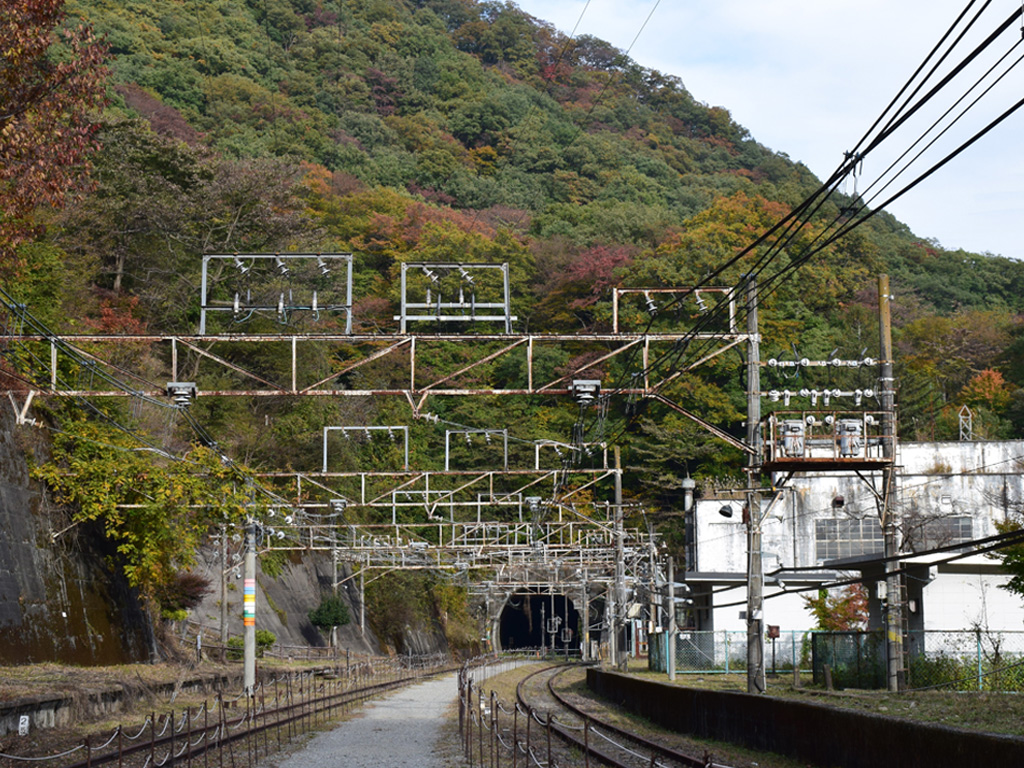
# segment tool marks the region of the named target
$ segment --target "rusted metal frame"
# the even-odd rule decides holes
[[[696,361],[666,377],[652,387],[650,391],[655,391],[669,383],[720,355],[741,344],[746,342],[748,338],[748,334],[742,334],[734,339],[724,346],[708,354]]]
[[[487,471],[483,473],[449,491],[440,491],[444,495],[432,504],[429,501],[429,495],[424,506],[430,505],[427,510],[428,516],[433,514],[439,505],[446,499],[452,499],[455,494],[473,486],[486,479],[493,480],[494,471]]]
[[[66,355],[68,350],[90,359],[101,365],[124,374],[130,378],[144,383],[151,386],[154,383],[145,379],[140,375],[128,370],[123,370],[111,363],[79,347],[69,343],[59,336],[58,339],[67,349],[63,350]],[[133,391],[128,394],[140,394],[142,393]],[[54,380],[55,370],[50,380]],[[55,343],[53,349],[58,348]],[[120,337],[112,337],[116,339]]]
[[[746,453],[753,455],[756,451],[756,449],[723,431],[714,425],[680,406],[663,395],[659,394],[652,394],[651,398],[664,404],[684,416],[690,419],[715,436]]]
[[[196,352],[200,355],[208,358],[234,371],[271,387],[280,387],[270,381],[240,367],[221,357],[201,348],[201,347],[184,340],[179,337],[177,341],[181,342],[186,347]]]
[[[408,341],[413,339],[455,341],[507,341],[511,338],[521,337],[524,341],[532,338],[536,341],[567,342],[572,341],[597,342],[620,341],[624,339],[639,340],[645,336],[654,341],[674,341],[682,339],[707,340],[746,335],[738,332],[660,333],[623,332],[617,333],[571,334],[552,333],[508,334],[502,333],[446,334],[396,333],[373,334],[334,334],[312,333],[260,334],[184,334],[164,335],[142,334],[64,334],[57,336],[45,334],[0,334],[0,343],[12,341],[42,341],[97,342],[120,341],[152,343],[175,340],[193,344],[201,342],[279,342],[293,337],[302,341],[343,342],[347,344],[378,343],[394,340]]]
[[[568,492],[563,495],[562,498],[569,498],[586,489],[609,477],[614,477],[620,470],[613,468],[609,468],[605,467],[602,474],[583,485]]]
[[[364,500],[360,504],[364,506],[369,506],[377,503],[386,498],[388,494],[392,494],[397,491],[407,488],[421,480],[425,479],[429,480],[430,472],[419,472],[407,481],[394,488],[380,495],[368,502]]]
[[[554,380],[543,386],[536,389],[535,392],[539,393],[547,391],[554,387],[555,385],[568,380],[592,367],[612,358],[629,349],[636,345],[646,341],[647,336],[641,336],[612,351],[590,362],[586,365],[575,370],[571,373]]]
[[[322,473],[266,472],[256,473],[256,477],[263,479],[286,479],[294,481],[297,489],[303,481],[307,482],[329,494],[338,494],[336,490],[315,478],[409,478],[406,482],[393,488],[371,501],[360,500],[360,506],[389,507],[393,504],[386,496],[404,488],[420,479],[429,479],[435,477],[461,477],[472,476],[479,480],[480,471],[462,470],[440,471],[395,471],[379,472],[342,472]],[[536,476],[533,480],[497,497],[491,504],[502,504],[504,500],[519,494],[563,471],[559,469],[549,469],[543,470],[525,469],[515,470],[489,471],[489,475],[498,475],[507,477],[524,476]],[[573,474],[588,475],[599,475],[595,481],[599,481],[615,471],[606,467],[595,469],[581,468],[573,470]],[[298,507],[324,506],[324,503],[304,502],[300,499],[301,493],[296,489],[296,499],[293,503]],[[476,501],[468,502],[451,502],[460,506],[477,505]]]
[[[491,354],[447,376],[416,390],[420,392],[426,392],[441,384],[451,380],[476,367],[487,363],[505,354],[529,341],[531,337],[527,337],[518,340]]]
[[[367,357],[344,367],[340,370],[333,373],[327,377],[299,391],[300,394],[306,394],[314,390],[320,386],[331,380],[387,355],[410,343],[411,339],[405,338],[383,349],[376,351]]]

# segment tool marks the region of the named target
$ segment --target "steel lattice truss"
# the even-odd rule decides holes
[[[606,465],[592,468],[486,471],[343,473],[271,473],[260,478],[275,485],[290,502],[266,522],[278,526],[282,538],[266,537],[264,545],[267,550],[326,552],[360,570],[441,570],[456,576],[484,573],[490,583],[511,586],[549,585],[584,573],[589,581],[609,581],[614,575],[616,556],[616,528],[609,506],[587,500],[606,493],[609,482],[622,471]],[[625,526],[620,534],[628,572],[656,542],[653,533]],[[354,522],[370,508],[376,520],[390,513],[391,523]],[[550,496],[558,487],[559,503],[541,501],[541,495]]]
[[[188,383],[187,397],[357,397],[400,396],[408,402],[414,416],[423,416],[428,396],[563,396],[571,394],[574,379],[592,377],[596,367],[617,366],[629,384],[615,386],[614,395],[649,396],[673,379],[746,342],[750,336],[737,330],[731,289],[720,289],[730,312],[718,323],[696,333],[694,311],[658,318],[660,324],[650,325],[640,302],[646,303],[651,319],[653,298],[680,293],[703,312],[703,299],[686,291],[617,289],[613,333],[589,334],[445,333],[310,333],[306,332],[180,335],[53,335],[35,321],[24,306],[8,302],[0,319],[0,356],[26,381],[29,397],[18,418],[23,420],[33,395],[129,399],[133,416],[145,408],[185,409],[189,405],[169,383]],[[636,529],[622,530],[618,541],[610,523],[588,515],[564,514],[564,509],[593,508],[593,500],[612,496],[605,481],[622,470],[609,468],[606,451],[592,458],[577,455],[557,469],[542,469],[539,453],[532,469],[503,471],[272,473],[261,476],[281,492],[293,520],[276,531],[285,538],[265,538],[265,548],[330,552],[361,570],[430,568],[458,574],[479,573],[496,589],[557,584],[580,577],[597,582],[613,580],[620,555],[627,573],[638,572],[655,543],[650,533]],[[346,522],[330,514],[331,502],[341,499],[376,513],[390,509],[391,523]],[[682,365],[661,367],[651,362],[677,356],[681,345],[700,340],[702,355]],[[549,519],[525,512],[529,496],[552,498],[561,505]],[[543,358],[552,349],[576,362],[553,371]],[[622,330],[631,325],[645,330]]]
[[[653,377],[649,371],[649,360],[672,351],[681,341],[712,340],[719,345],[685,367],[688,371],[745,342],[746,334],[652,334],[630,333],[563,335],[359,335],[103,336],[63,336],[55,339],[35,334],[0,336],[7,357],[15,357],[40,392],[57,396],[166,398],[166,383],[185,379],[200,382],[196,397],[226,396],[253,397],[305,396],[330,397],[405,396],[416,410],[428,396],[519,395],[568,395],[572,380],[605,363],[634,354],[628,363],[640,372],[632,386],[619,389],[622,395],[647,395],[684,371]],[[565,375],[542,374],[536,356],[545,349],[567,349],[584,362]],[[521,382],[501,383],[492,372],[495,363],[512,359],[525,370]],[[243,361],[256,346],[264,351],[263,358],[276,351],[276,364],[258,370]],[[233,385],[205,388],[201,382],[231,380]],[[363,378],[384,379],[384,383],[373,386],[362,385]],[[446,367],[434,361],[449,358],[459,361]],[[146,371],[137,370],[132,362],[146,360]]]

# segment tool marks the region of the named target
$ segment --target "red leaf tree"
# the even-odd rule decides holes
[[[105,103],[103,82],[107,73],[103,64],[108,51],[87,25],[65,26],[64,0],[23,0],[0,4],[0,277],[17,275],[16,246],[34,234],[30,216],[36,207],[43,204],[59,207],[88,168],[87,156],[94,144],[93,135],[96,129],[91,114]]]

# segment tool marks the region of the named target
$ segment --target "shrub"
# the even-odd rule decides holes
[[[255,633],[256,651],[256,657],[262,658],[266,650],[272,647],[276,642],[276,635],[268,630],[257,629]],[[240,636],[231,636],[227,642],[227,658],[230,660],[242,660],[244,657],[244,637]]]
[[[330,632],[332,627],[345,625],[351,621],[347,605],[337,594],[326,594],[322,596],[320,604],[308,614],[309,622],[326,634]]]

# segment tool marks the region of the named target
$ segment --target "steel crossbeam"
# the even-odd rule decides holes
[[[612,333],[608,334],[361,334],[237,334],[210,336],[72,335],[57,338],[38,335],[0,335],[0,348],[31,345],[22,362],[31,361],[31,379],[42,394],[84,397],[165,397],[164,381],[199,381],[198,397],[224,396],[265,397],[292,396],[405,396],[411,400],[428,396],[521,395],[568,395],[571,382],[597,365],[623,358],[636,349],[642,362],[684,340],[706,340],[721,343],[699,362],[706,362],[746,339],[743,333]],[[571,373],[544,377],[536,364],[538,349],[572,348],[581,362]],[[254,370],[231,358],[257,345],[281,349],[276,370]],[[495,378],[488,366],[515,356],[526,370],[522,381],[512,385]],[[368,387],[347,380],[349,375],[376,363],[375,372],[389,379],[385,384]],[[622,394],[645,395],[666,383],[666,379],[645,375],[636,387],[621,390]],[[205,389],[203,379],[234,379],[231,385]],[[439,367],[436,360],[445,354],[459,358],[448,370]],[[132,369],[132,362],[146,360],[146,371]],[[315,366],[306,362],[314,356],[319,362]],[[324,365],[334,368],[325,376]]]

